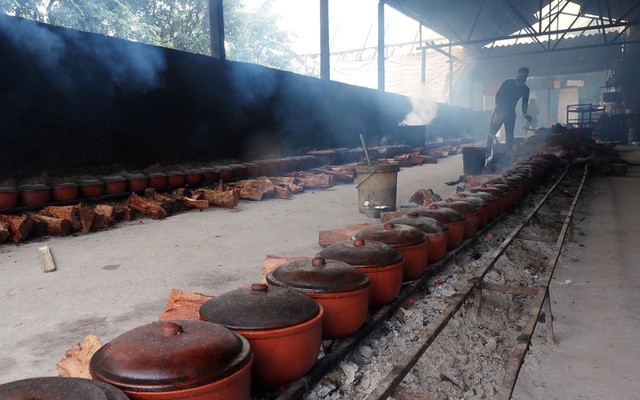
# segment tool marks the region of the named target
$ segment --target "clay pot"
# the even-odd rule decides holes
[[[324,340],[333,339],[347,336],[357,331],[366,320],[371,282],[367,275],[348,264],[333,260],[326,260],[320,256],[310,260],[304,260],[291,262],[284,264],[268,274],[265,278],[269,284],[293,289],[313,299],[321,305],[324,311],[322,326],[322,336]]]
[[[73,399],[76,400],[128,400],[128,398],[122,391],[115,387],[106,383],[89,379],[58,377],[38,377],[6,383],[0,386],[0,399],[9,400],[27,399],[48,400]]]
[[[460,201],[469,203],[473,205],[478,208],[478,229],[483,228],[487,225],[488,221],[488,203],[484,200],[478,197],[471,196],[462,193],[455,195],[452,198],[456,201]]]
[[[473,237],[477,232],[480,220],[479,209],[478,207],[468,202],[456,201],[452,198],[447,198],[446,200],[433,203],[433,204],[443,208],[450,208],[455,210],[462,214],[465,218],[464,238],[467,239]]]
[[[227,166],[215,166],[217,167],[213,167],[218,173],[219,174],[219,178],[223,180],[232,179],[233,177],[233,173],[231,168]]]
[[[291,163],[289,159],[285,158],[282,158],[274,160],[277,164],[277,169],[278,173],[286,173],[291,171]]]
[[[252,353],[248,342],[242,337],[220,325],[201,321],[177,321],[173,322],[157,322],[133,329],[119,336],[99,349],[91,358],[89,369],[92,378],[114,385],[127,394],[130,399],[249,399],[251,377]]]
[[[144,191],[148,186],[148,177],[143,174],[128,174],[123,177],[126,177],[128,190],[135,193]]]
[[[184,173],[180,171],[171,171],[167,173],[167,186],[171,188],[178,188],[184,186],[186,181],[186,177]]]
[[[269,161],[267,160],[254,160],[253,163],[257,165],[258,169],[257,175],[260,176],[267,176],[271,175],[269,167]]]
[[[104,184],[104,194],[111,195],[116,195],[121,194],[125,192],[127,188],[127,180],[122,176],[114,175],[116,176],[106,176],[101,178]]]
[[[493,184],[489,183],[485,186],[489,187],[493,187],[497,188],[501,190],[505,193],[505,210],[508,211],[513,207],[514,201],[514,191],[512,188],[505,184],[501,184],[495,183]]]
[[[357,268],[367,275],[372,282],[369,301],[369,306],[377,306],[391,302],[399,293],[402,285],[404,265],[404,256],[397,250],[390,246],[380,242],[357,239],[356,240],[339,242],[329,246],[320,252],[318,256],[323,258],[341,261],[349,264]]]
[[[202,174],[202,181],[201,183],[206,185],[216,183],[219,179],[219,173],[214,168],[206,167],[202,167],[204,168],[199,168],[199,170]]]
[[[494,187],[490,187],[484,184],[479,186],[475,187],[468,188],[467,191],[474,193],[483,192],[491,194],[497,198],[497,214],[500,215],[506,211],[506,193],[501,189]]]
[[[88,180],[83,180],[78,183],[80,190],[81,195],[85,198],[92,199],[100,197],[104,194],[104,183],[97,179],[86,179]]]
[[[248,176],[250,177],[254,177],[258,176],[259,168],[257,164],[251,162],[248,162],[241,164],[246,167]]]
[[[439,261],[445,257],[447,250],[448,238],[448,233],[449,227],[433,218],[420,216],[418,212],[410,212],[403,216],[387,221],[394,224],[399,224],[412,226],[420,230],[426,234],[428,239],[428,255],[429,263],[433,263]]]
[[[62,183],[55,185],[51,188],[51,191],[54,202],[69,202],[75,200],[78,196],[79,191],[77,183],[69,182],[67,183]]]
[[[482,200],[486,203],[487,217],[487,222],[491,222],[497,217],[498,213],[498,198],[490,193],[478,191],[474,192],[469,191],[465,191],[458,194],[457,196],[461,198],[463,197],[459,195],[465,195],[467,199],[474,197]]]
[[[334,150],[317,150],[313,151],[308,151],[307,154],[316,157],[316,162],[315,166],[320,166],[329,164],[334,162],[336,155]]]
[[[24,185],[17,188],[20,195],[21,203],[23,206],[30,207],[40,207],[46,205],[50,200],[51,195],[49,186],[42,184],[34,184],[32,185]]]
[[[231,169],[232,173],[232,177],[238,179],[247,178],[248,176],[248,171],[247,167],[241,164],[233,164],[229,165],[230,170]]]
[[[265,388],[269,387],[276,388],[304,376],[313,366],[319,353],[322,337],[322,327],[323,309],[317,302],[291,289],[267,286],[266,284],[254,284],[250,287],[237,289],[207,301],[200,307],[200,319],[221,324],[241,335],[248,340],[254,353],[254,363],[252,373],[254,387]]]
[[[150,188],[157,189],[163,188],[167,187],[168,183],[168,177],[166,174],[159,172],[155,173],[152,173],[148,174],[148,185]]]
[[[190,169],[185,171],[185,174],[186,184],[191,187],[196,187],[200,185],[203,179],[203,175],[201,171],[198,169]]]
[[[452,208],[444,207],[440,207],[434,204],[432,204],[427,207],[419,207],[411,210],[421,216],[431,217],[444,224],[448,227],[447,238],[448,241],[447,246],[448,250],[452,250],[459,246],[464,239],[465,231],[465,217],[460,213]]]
[[[8,187],[0,187],[0,210],[6,209],[14,207],[18,204],[19,199],[19,195],[18,191],[12,188]]]
[[[422,275],[427,268],[429,257],[428,239],[427,234],[416,228],[408,225],[396,224],[388,222],[383,225],[379,225],[363,229],[354,236],[366,240],[371,240],[384,243],[396,249],[402,253],[404,257],[403,281],[407,282],[416,279]]]

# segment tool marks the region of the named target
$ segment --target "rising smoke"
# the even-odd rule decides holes
[[[437,105],[426,88],[427,87],[422,87],[418,96],[412,96],[410,99],[412,106],[412,111],[406,115],[401,124],[410,125],[428,125],[436,118],[438,111]]]

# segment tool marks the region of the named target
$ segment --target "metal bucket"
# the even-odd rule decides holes
[[[479,147],[464,147],[463,150],[463,169],[464,175],[481,175],[483,171],[485,164],[486,149]]]
[[[396,207],[397,180],[397,176],[399,169],[399,165],[394,163],[383,163],[370,166],[360,164],[356,166],[359,211],[371,218],[379,218],[381,211],[395,211]]]

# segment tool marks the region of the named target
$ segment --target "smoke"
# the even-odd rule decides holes
[[[420,90],[418,97],[411,97],[410,99],[412,106],[412,111],[406,115],[401,124],[412,125],[428,125],[436,118],[438,111],[437,105],[425,87]]]
[[[86,34],[78,31],[51,27],[15,17],[0,16],[0,36],[3,41],[8,41],[16,51],[25,55],[31,66],[37,67],[50,81],[54,87],[69,94],[74,93],[86,83],[91,83],[109,93],[117,89],[127,92],[144,92],[164,85],[163,74],[166,68],[165,56],[160,49],[148,46]]]

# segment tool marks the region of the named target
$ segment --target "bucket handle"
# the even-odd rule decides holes
[[[373,170],[375,171],[368,176],[361,182],[360,181],[356,187],[357,190],[364,182],[365,182],[370,178],[377,173],[377,170]]]

